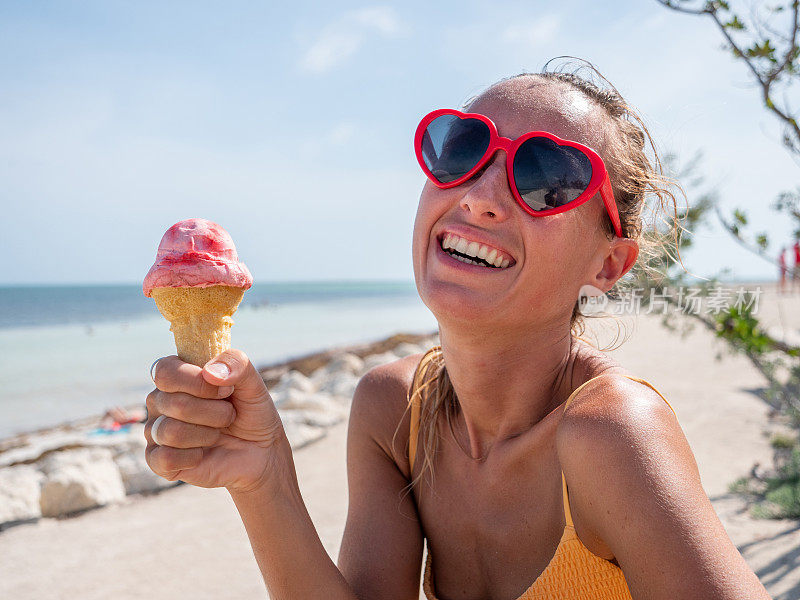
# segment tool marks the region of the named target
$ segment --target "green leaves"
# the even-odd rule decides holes
[[[734,15],[733,19],[728,22],[723,24],[723,27],[736,30],[741,30],[739,31],[745,30],[745,25],[739,20],[738,15]]]
[[[752,315],[752,308],[745,305],[738,306],[734,305],[715,316],[716,326],[716,335],[730,342],[733,346],[747,354],[762,354],[772,349],[773,345],[772,339],[760,329],[759,320]]]
[[[744,51],[746,55],[751,58],[767,58],[771,62],[775,63],[778,61],[774,56],[776,49],[768,38],[760,44],[756,43]]]
[[[734,220],[730,226],[731,232],[736,236],[740,236],[741,232],[740,230],[740,226],[747,226],[747,219],[746,215],[743,211],[739,209],[735,209],[733,215]]]
[[[706,2],[705,9],[706,12],[716,12],[719,10],[730,10],[728,1],[723,0],[710,0]]]

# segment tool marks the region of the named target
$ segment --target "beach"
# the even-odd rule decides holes
[[[0,530],[0,597],[20,599],[42,598],[263,598],[267,596],[241,521],[226,490],[177,485],[152,494],[128,494],[120,501],[66,518],[41,518]],[[783,426],[758,395],[766,380],[744,356],[727,356],[724,343],[700,325],[685,337],[665,329],[655,313],[619,319],[590,319],[585,339],[595,339],[602,346],[616,335],[618,323],[625,327],[629,337],[618,349],[608,352],[634,374],[652,383],[670,402],[694,452],[704,487],[729,535],[774,598],[785,600],[800,598],[800,522],[793,520],[758,520],[748,514],[744,500],[728,492],[729,483],[749,473],[756,462],[768,467],[773,457],[769,437]],[[345,463],[346,416],[315,428],[323,433],[296,446],[295,461],[302,493],[327,552],[336,559],[346,515],[347,495]],[[791,342],[800,335],[800,296],[777,296],[773,286],[763,284],[758,315],[774,335]],[[333,390],[335,378],[342,386],[353,380],[340,377],[347,364],[356,365],[356,359],[344,359],[342,352],[331,352],[324,361],[307,363],[311,381],[315,372],[338,359],[337,371],[317,376],[313,389]],[[303,365],[303,361],[264,372],[276,387],[299,379]],[[376,353],[345,353],[363,361],[359,368],[398,356],[385,346],[375,346]],[[403,352],[432,343],[434,338],[397,338],[389,344]],[[294,410],[310,410],[301,403]]]

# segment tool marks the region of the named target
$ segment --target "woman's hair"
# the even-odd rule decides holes
[[[675,191],[683,192],[680,185],[664,173],[662,164],[650,133],[635,109],[629,105],[619,92],[591,63],[576,58],[582,65],[568,73],[566,63],[557,70],[548,71],[549,61],[540,73],[524,73],[503,79],[497,83],[522,77],[531,77],[571,86],[604,110],[612,125],[605,147],[607,158],[606,162],[620,218],[623,236],[637,240],[641,251],[637,261],[639,270],[650,271],[663,261],[649,259],[664,254],[670,259],[674,259],[671,249],[675,251],[680,262],[678,238],[681,230]],[[432,462],[437,446],[437,424],[441,413],[451,430],[458,408],[458,401],[439,349],[432,349],[417,371],[409,404],[419,402],[421,407],[419,429],[422,466],[412,485],[418,481],[427,470],[433,476]],[[571,335],[578,338],[585,332],[585,322],[576,300],[570,320]],[[615,235],[609,215],[604,212],[604,228],[610,239]],[[652,215],[652,228],[645,228],[645,212]],[[582,78],[579,73],[584,69],[590,70],[590,78]],[[477,96],[466,101],[465,107],[470,106]],[[592,76],[597,76],[604,84],[595,83]],[[666,231],[658,226],[659,222],[667,224]],[[648,145],[652,152],[652,160],[646,153]],[[625,286],[621,279],[615,287]]]

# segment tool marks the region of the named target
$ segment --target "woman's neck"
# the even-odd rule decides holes
[[[440,335],[443,355],[448,373],[454,388],[465,425],[471,456],[484,459],[495,444],[521,435],[538,423],[563,401],[571,390],[572,371],[577,350],[570,331],[541,329],[534,333],[529,331],[503,336],[480,336],[440,326]]]

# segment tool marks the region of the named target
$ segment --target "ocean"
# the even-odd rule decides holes
[[[0,286],[0,384],[0,437],[98,414],[113,406],[142,402],[153,387],[148,372],[153,359],[176,352],[168,322],[159,314],[152,300],[143,296],[140,285],[77,286]],[[257,367],[333,346],[373,341],[399,332],[424,333],[436,331],[436,320],[419,299],[413,282],[323,282],[315,283],[256,283],[247,293],[233,320],[232,345],[245,351]]]

